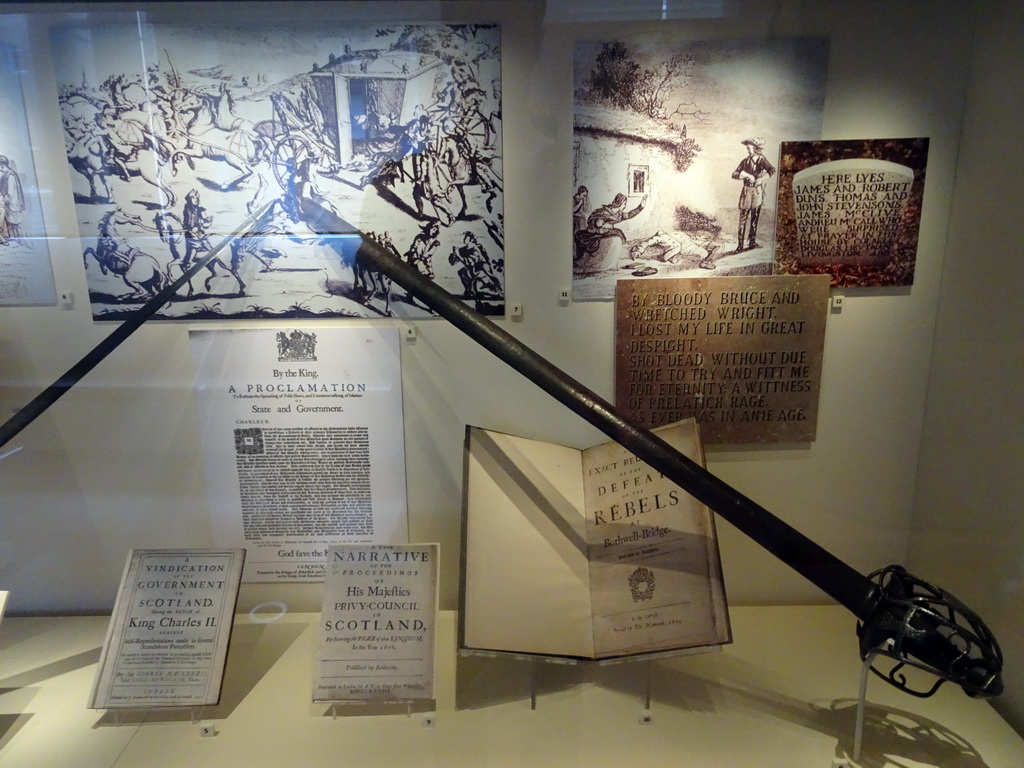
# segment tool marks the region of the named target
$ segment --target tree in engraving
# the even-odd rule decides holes
[[[665,119],[675,116],[703,121],[707,115],[692,104],[680,103],[670,115],[665,105],[672,93],[686,91],[690,82],[690,74],[696,62],[694,55],[680,52],[650,67],[641,66],[624,42],[605,43],[596,57],[594,68],[585,80],[579,97],[584,100],[633,111],[652,119]]]

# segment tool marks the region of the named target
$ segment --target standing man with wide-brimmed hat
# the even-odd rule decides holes
[[[747,242],[746,249],[751,250],[761,246],[756,242],[756,237],[761,208],[764,198],[764,187],[769,178],[775,173],[775,169],[763,154],[765,143],[763,138],[756,137],[742,140],[747,149],[747,157],[743,158],[732,175],[733,179],[740,180],[743,184],[738,203],[739,214],[737,246],[735,252],[739,253],[745,249],[744,243]]]

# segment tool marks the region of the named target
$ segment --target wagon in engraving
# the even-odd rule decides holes
[[[272,166],[279,183],[285,184],[289,174],[309,157],[356,175],[371,168],[380,148],[426,111],[435,99],[435,91],[447,71],[439,57],[411,51],[357,51],[339,57],[331,56],[326,64],[281,83],[271,97],[274,110],[273,118],[259,124],[256,129],[270,140]]]

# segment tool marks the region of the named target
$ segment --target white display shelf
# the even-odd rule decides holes
[[[319,613],[285,614],[267,624],[239,614],[231,642],[221,705],[203,709],[196,724],[191,711],[103,712],[85,708],[108,617],[7,618],[0,629],[0,764],[5,768],[245,767],[312,768],[343,765],[613,767],[629,765],[705,768],[712,766],[776,766],[780,768],[834,768],[852,755],[860,665],[852,616],[838,607],[749,607],[731,609],[735,642],[719,653],[610,665],[554,665],[526,658],[458,656],[455,645],[455,613],[443,611],[439,621],[436,711],[362,707],[335,718],[326,704],[312,705],[310,691]],[[867,768],[933,766],[940,768],[1020,768],[1024,763],[1024,742],[988,705],[946,685],[931,699],[915,699],[872,678],[862,752],[857,765]],[[202,724],[214,724],[217,734],[204,737]]]

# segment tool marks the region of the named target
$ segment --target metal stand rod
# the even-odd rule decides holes
[[[649,711],[651,708],[652,692],[653,660],[647,660],[645,665],[646,669],[644,709]]]
[[[852,758],[855,763],[860,761],[863,738],[863,731],[866,708],[866,696],[868,679],[871,666],[877,654],[872,652],[865,657],[861,670],[859,689],[855,720],[854,740]]]
[[[535,711],[537,707],[537,689],[540,663],[537,659],[533,659],[530,664],[532,664],[530,681],[531,685],[530,698],[530,707],[531,711]]]

